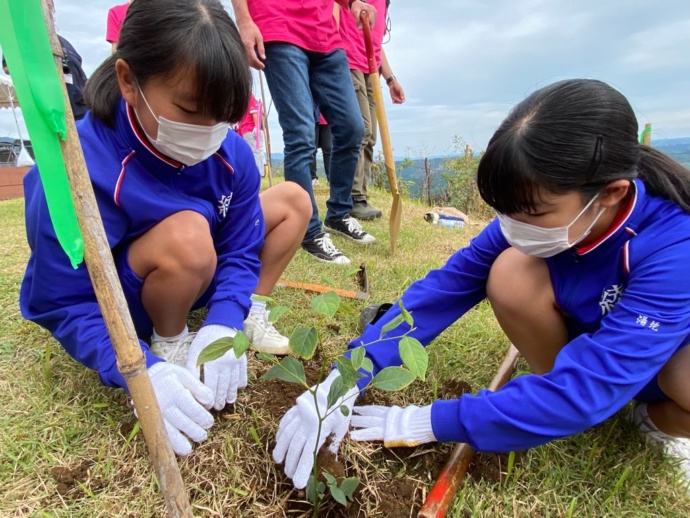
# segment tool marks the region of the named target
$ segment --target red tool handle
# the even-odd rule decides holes
[[[362,11],[360,15],[360,20],[362,24],[364,39],[368,62],[369,70],[370,74],[378,73],[378,69],[376,66],[375,56],[370,27],[369,16],[367,11]]]

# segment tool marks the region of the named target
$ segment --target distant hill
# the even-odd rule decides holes
[[[687,167],[690,167],[690,137],[686,137],[684,138],[664,139],[656,140],[652,140],[652,146],[666,154]]]

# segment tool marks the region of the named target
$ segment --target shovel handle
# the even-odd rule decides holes
[[[454,498],[467,470],[474,453],[470,445],[465,443],[460,443],[455,447],[421,509],[417,518],[443,518],[450,504]],[[495,392],[509,380],[513,373],[520,354],[512,343],[497,373],[487,389]]]
[[[287,287],[292,288],[319,293],[334,292],[340,296],[350,298],[361,300],[367,300],[371,296],[366,292],[345,290],[328,286],[318,285],[314,284],[283,280],[282,279],[277,282],[277,286]]]

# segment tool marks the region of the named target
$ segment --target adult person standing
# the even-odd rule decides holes
[[[259,114],[259,105],[254,95],[251,94],[247,110],[243,117],[238,124],[237,132],[251,147],[256,165],[259,172],[262,177],[264,176],[264,157],[261,145],[260,139],[257,139],[257,135],[261,130],[261,121],[258,120]]]
[[[63,73],[68,95],[75,120],[79,120],[83,118],[88,110],[88,108],[83,98],[83,92],[87,77],[82,68],[82,58],[76,50],[67,39],[57,34],[59,39],[63,54],[62,61]],[[2,68],[5,73],[9,75],[10,71],[8,67],[4,55],[2,58]],[[48,5],[53,14],[53,20],[55,20],[55,6],[53,0],[48,0]]]
[[[286,179],[297,183],[309,193],[312,200],[313,214],[302,244],[304,250],[318,260],[329,263],[345,265],[351,262],[332,242],[328,231],[340,234],[359,244],[370,244],[376,239],[363,230],[358,221],[349,214],[352,208],[351,191],[364,129],[355,94],[350,85],[349,68],[333,14],[334,0],[304,0],[300,2],[280,2],[268,0],[232,0],[237,22],[248,57],[250,65],[265,72],[268,86],[276,107],[283,132],[285,154],[284,163]],[[330,167],[330,196],[326,204],[328,210],[322,228],[311,183],[310,167],[315,147],[313,107],[314,102],[331,126],[333,143]],[[375,7],[358,0],[337,0],[338,4],[349,9],[352,17],[366,10],[374,23],[376,16]]]
[[[106,39],[111,45],[113,54],[116,50],[118,41],[119,41],[119,34],[128,9],[133,0],[131,0],[125,3],[117,5],[111,8],[108,13],[106,35]]]
[[[372,85],[369,70],[368,58],[362,34],[352,16],[339,16],[339,29],[348,61],[353,84],[362,116],[365,129],[352,189],[353,208],[349,214],[360,220],[370,220],[381,217],[382,211],[369,205],[367,185],[373,163],[377,129],[376,106],[372,88],[378,88],[378,85]],[[405,100],[404,91],[391,69],[382,46],[386,28],[387,0],[367,0],[379,13],[372,30],[372,39],[376,64],[389,87],[391,98],[394,104],[402,104]]]

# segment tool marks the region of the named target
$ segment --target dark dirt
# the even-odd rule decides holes
[[[506,454],[496,454],[476,453],[469,465],[467,475],[472,479],[476,481],[484,480],[493,483],[499,483],[503,482],[507,469],[509,456]],[[519,463],[521,457],[520,453],[516,453],[515,458],[515,466]]]
[[[82,483],[86,481],[89,475],[89,469],[95,462],[91,460],[85,460],[75,467],[55,467],[51,469],[51,474],[57,485],[57,490],[60,495],[65,496],[70,495],[77,490],[81,493],[82,491],[78,483]]]
[[[438,388],[437,399],[456,399],[461,395],[467,393],[472,393],[472,388],[468,382],[461,380],[451,379],[446,381]]]

